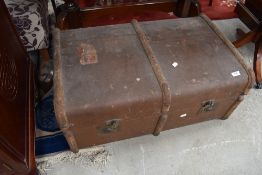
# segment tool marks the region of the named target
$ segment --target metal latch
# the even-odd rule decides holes
[[[201,110],[199,111],[203,112],[207,112],[211,111],[215,109],[216,104],[214,100],[207,100],[209,101],[202,102],[201,106]]]
[[[101,131],[99,132],[106,133],[110,133],[118,130],[120,126],[120,119],[114,119],[106,121],[103,127],[98,127],[97,129]]]

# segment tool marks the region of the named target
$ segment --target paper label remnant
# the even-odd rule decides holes
[[[79,47],[77,49],[80,59],[80,64],[83,65],[94,64],[98,62],[96,50],[93,45],[89,44],[81,43]]]
[[[234,71],[236,72],[232,72],[231,74],[233,77],[240,76],[240,74],[241,76],[240,71]]]
[[[172,65],[174,68],[178,66],[178,63],[177,62],[173,62]]]
[[[180,115],[181,118],[183,118],[187,116],[186,112],[185,114]]]

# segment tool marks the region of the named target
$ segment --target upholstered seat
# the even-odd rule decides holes
[[[12,18],[17,30],[24,45],[28,52],[29,51],[36,50],[46,48],[48,47],[48,37],[49,33],[48,28],[48,1],[46,0],[4,0]]]

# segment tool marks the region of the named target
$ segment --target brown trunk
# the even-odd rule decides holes
[[[164,130],[191,124],[216,118],[226,119],[243,98],[242,97],[252,85],[252,75],[251,70],[246,68],[241,56],[233,46],[213,24],[206,16],[192,18],[165,20],[138,23],[106,26],[58,32],[56,36],[55,93],[55,111],[59,122],[73,151],[89,146],[106,143],[152,133],[156,135],[163,129]]]

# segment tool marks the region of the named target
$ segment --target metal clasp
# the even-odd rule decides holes
[[[209,101],[202,102],[201,106],[201,110],[199,111],[203,112],[207,112],[211,111],[215,109],[216,104],[214,100],[207,100]]]
[[[100,127],[97,129],[101,131],[99,132],[106,133],[110,133],[118,130],[120,125],[120,119],[114,119],[106,121],[104,126],[102,127]]]

